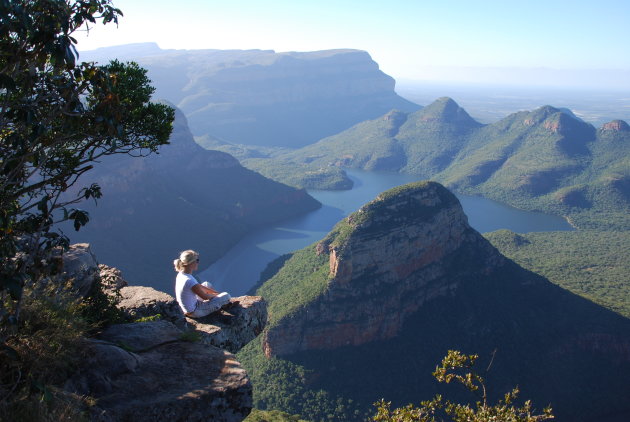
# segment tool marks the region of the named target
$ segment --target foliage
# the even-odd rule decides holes
[[[194,138],[196,142],[205,149],[222,151],[231,155],[238,159],[242,165],[249,169],[257,172],[268,178],[293,187],[307,189],[332,190],[344,190],[352,188],[353,183],[341,168],[327,164],[316,164],[300,163],[274,158],[277,156],[292,150],[286,148],[231,144],[206,135]]]
[[[0,325],[0,336],[6,340],[5,347],[0,348],[0,420],[5,420],[6,414],[13,414],[14,420],[69,421],[79,421],[85,418],[82,409],[89,405],[89,398],[76,397],[64,391],[62,386],[79,361],[85,337],[111,324],[126,322],[124,314],[116,305],[120,299],[120,295],[112,295],[105,292],[102,280],[96,279],[86,297],[79,297],[71,282],[62,287],[56,283],[28,287],[23,296],[21,317],[17,325]]]
[[[554,283],[560,286],[630,318],[630,231],[572,231],[517,234],[504,229],[484,235],[501,253],[528,269],[544,276]]]
[[[158,321],[162,319],[163,319],[161,313],[160,315],[159,313],[155,315],[142,317],[135,320],[133,322],[139,323],[142,322],[151,322]]]
[[[291,414],[300,413],[299,417],[313,422],[328,421],[352,421],[362,419],[360,411],[354,402],[340,396],[336,396],[326,391],[309,388],[309,379],[312,374],[303,367],[286,360],[275,358],[266,359],[262,352],[260,342],[252,341],[238,353],[238,359],[246,370],[254,386],[254,406],[259,409],[266,410],[277,410]]]
[[[167,143],[174,114],[169,106],[149,102],[153,90],[144,70],[134,63],[125,64],[115,61],[103,67],[90,63],[78,63],[73,32],[86,29],[91,24],[116,22],[121,12],[112,6],[109,0],[66,1],[62,0],[18,0],[0,2],[0,70],[0,293],[3,297],[3,310],[7,305],[15,320],[19,315],[20,301],[24,285],[37,283],[59,270],[55,256],[69,245],[67,237],[54,229],[55,224],[69,219],[77,231],[89,221],[88,213],[70,206],[84,200],[101,198],[100,186],[96,185],[80,188],[75,185],[82,174],[88,171],[100,157],[116,154],[144,155],[156,151],[158,146]],[[5,300],[8,293],[14,302]]]
[[[316,245],[315,244],[294,253],[276,275],[266,282],[257,290],[256,294],[264,297],[269,305],[269,316],[268,327],[272,326],[285,316],[298,310],[323,293],[327,285],[329,272],[328,255],[324,254],[318,255],[315,250]]]
[[[243,422],[308,422],[300,417],[299,415],[291,415],[287,413],[275,410],[269,411],[265,411],[256,409],[252,409],[252,411],[248,417]]]
[[[84,334],[88,331],[90,326],[81,316],[76,307],[71,306],[58,298],[35,297],[29,294],[25,296],[22,308],[22,316],[18,327],[0,327],[0,333],[6,340],[7,347],[0,354],[0,420],[44,421],[81,420],[81,411],[83,400],[64,393],[59,387],[73,371],[79,357]]]
[[[449,383],[454,380],[460,383],[470,391],[480,396],[473,407],[471,404],[461,404],[446,400],[439,395],[428,401],[423,401],[419,407],[411,404],[404,407],[391,410],[391,403],[383,400],[376,403],[377,413],[371,418],[375,422],[433,422],[439,420],[449,420],[455,422],[483,422],[494,421],[533,422],[552,419],[554,418],[550,407],[543,409],[543,413],[538,415],[532,414],[532,405],[530,401],[526,401],[521,407],[515,407],[514,402],[519,392],[518,388],[513,389],[494,405],[490,405],[488,402],[484,378],[472,370],[478,355],[465,355],[458,351],[449,350],[441,365],[437,367],[433,375],[440,382]]]
[[[297,188],[327,190],[346,190],[352,188],[353,182],[349,179],[344,170],[335,166],[320,166],[314,165],[293,163],[282,160],[270,158],[251,158],[240,161],[244,166],[261,174],[271,179]]]
[[[71,207],[81,201],[101,198],[101,188],[95,184],[81,188],[77,182],[102,157],[118,154],[142,156],[155,151],[169,140],[174,113],[169,106],[149,102],[153,91],[145,72],[137,64],[114,61],[104,66],[77,62],[76,40],[72,36],[76,30],[87,30],[95,23],[116,23],[121,13],[109,0],[2,0],[0,4],[0,162],[0,369],[0,419],[7,420],[80,420],[84,400],[64,393],[59,387],[72,371],[80,350],[83,336],[99,327],[123,319],[115,307],[116,298],[106,295],[98,282],[83,302],[73,292],[58,284],[56,276],[61,267],[61,256],[68,247],[69,240],[55,225],[69,220],[77,231],[90,220],[87,212]]]

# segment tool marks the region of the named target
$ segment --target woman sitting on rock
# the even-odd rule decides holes
[[[191,249],[181,252],[179,259],[174,260],[174,266],[177,273],[175,286],[176,298],[182,310],[187,317],[200,318],[218,310],[229,303],[231,296],[226,292],[219,293],[207,282],[199,283],[192,274],[192,272],[198,270],[199,254]]]

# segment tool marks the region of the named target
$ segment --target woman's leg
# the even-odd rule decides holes
[[[218,310],[225,305],[229,303],[231,296],[226,292],[222,292],[213,298],[209,300],[203,301],[198,301],[197,306],[195,310],[192,314],[192,317],[199,318],[207,315]]]

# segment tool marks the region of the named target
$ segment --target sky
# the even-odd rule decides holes
[[[460,80],[466,82],[500,82],[537,80],[581,84],[630,84],[630,0],[499,0],[228,0],[113,0],[113,4],[124,12],[118,25],[97,25],[88,32],[76,34],[79,50],[91,50],[100,47],[141,42],[156,42],[162,49],[265,49],[278,51],[310,51],[341,48],[366,50],[385,72],[397,79],[416,80]]]

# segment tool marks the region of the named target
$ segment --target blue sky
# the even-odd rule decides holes
[[[509,1],[480,0],[476,1],[439,0],[333,0],[302,1],[298,0],[168,0],[114,0],[113,4],[125,13],[119,26],[95,27],[86,38],[83,33],[79,37],[79,50],[88,50],[103,46],[152,41],[163,48],[210,49],[272,49],[278,51],[308,51],[337,48],[354,48],[368,51],[386,73],[401,79],[447,79],[478,74],[482,77],[485,68],[501,69],[526,68],[536,71],[552,69],[557,75],[577,69],[595,79],[603,77],[597,70],[602,69],[616,70],[617,74],[628,75],[630,71],[630,0],[531,0]]]

